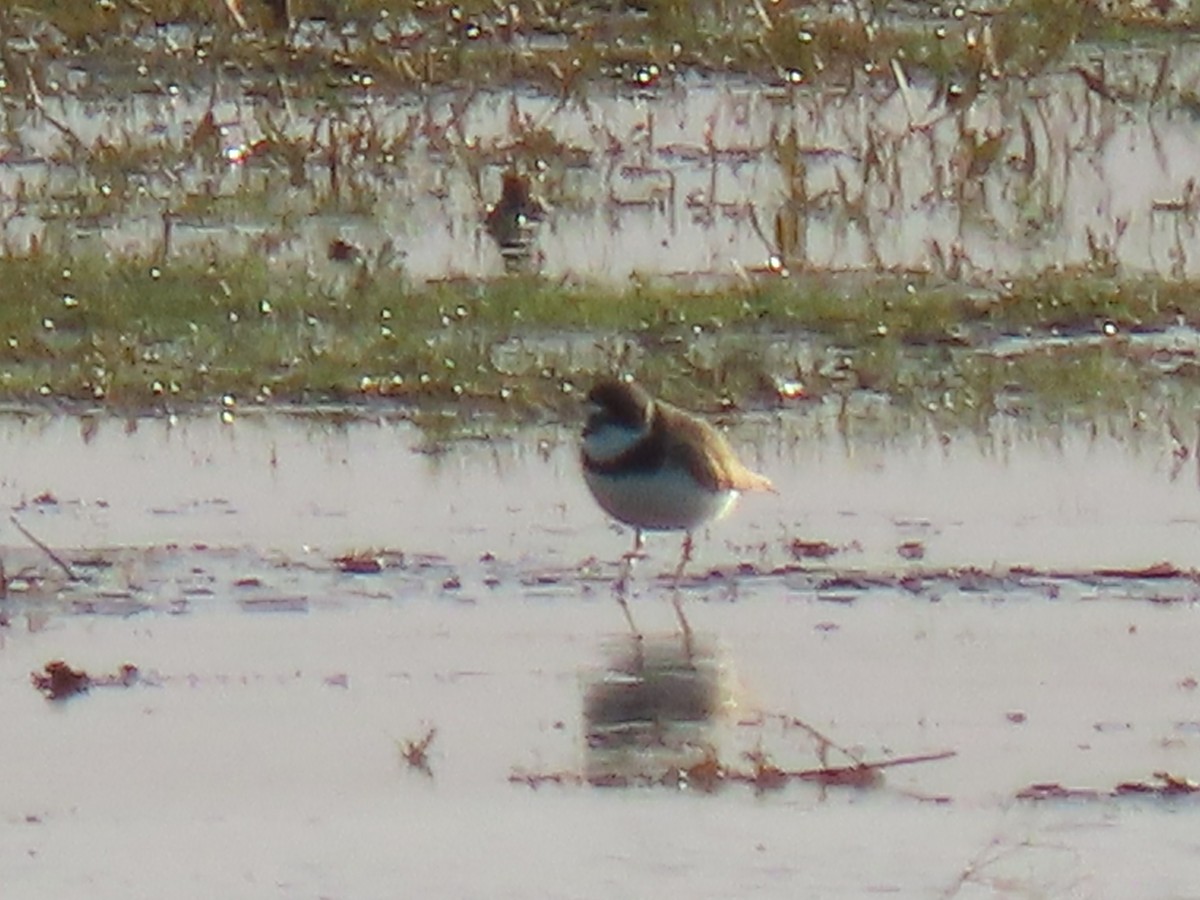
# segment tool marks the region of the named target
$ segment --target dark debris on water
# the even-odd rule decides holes
[[[1065,786],[1058,782],[1045,782],[1032,784],[1017,793],[1016,798],[1020,800],[1033,801],[1078,800],[1095,800],[1131,797],[1152,797],[1160,799],[1200,795],[1200,782],[1165,771],[1154,772],[1150,780],[1120,782],[1111,789]]]
[[[140,681],[140,673],[137,667],[128,663],[124,664],[113,674],[93,677],[84,670],[74,668],[63,660],[48,661],[41,672],[31,672],[31,681],[33,686],[50,700],[60,700],[88,691],[93,687],[128,687]]]

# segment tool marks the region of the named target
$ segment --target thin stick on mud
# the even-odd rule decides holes
[[[71,581],[77,582],[84,580],[75,573],[68,563],[63,560],[55,551],[30,532],[13,513],[10,517],[10,521],[21,534],[39,549],[64,572]]]
[[[944,750],[898,757],[885,760],[865,762],[859,763],[860,767],[878,770],[921,763],[934,762],[952,758],[958,755],[956,750]]]
[[[850,766],[840,766],[830,767],[823,764],[820,768],[781,772],[779,774],[786,777],[827,786],[840,785],[866,787],[874,784],[882,771],[891,767],[938,761],[957,756],[956,751],[948,750],[884,760],[860,762]]]
[[[780,720],[786,728],[797,728],[805,732],[817,742],[818,749],[817,756],[823,767],[827,767],[827,753],[829,749],[835,750],[853,762],[857,767],[864,764],[861,756],[848,748],[837,743],[817,729],[797,717],[782,713],[763,712],[764,716]]]
[[[822,780],[827,776],[849,775],[856,773],[876,772],[893,767],[939,761],[955,757],[958,751],[945,750],[876,761],[861,761],[852,766],[830,767],[802,770],[788,774],[803,780]]]

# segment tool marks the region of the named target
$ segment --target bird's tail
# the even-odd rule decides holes
[[[735,476],[733,487],[737,490],[745,492],[756,491],[775,493],[777,492],[771,480],[765,476],[748,469],[744,468]]]

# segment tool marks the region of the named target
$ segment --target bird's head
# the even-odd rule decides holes
[[[585,436],[599,427],[615,427],[630,431],[643,431],[649,427],[653,413],[654,401],[648,393],[634,382],[616,378],[606,378],[597,382],[587,394],[588,414]]]
[[[598,461],[618,458],[649,433],[654,412],[654,401],[644,389],[630,381],[613,378],[606,378],[596,383],[587,395],[588,415],[583,431],[583,450],[586,457]]]

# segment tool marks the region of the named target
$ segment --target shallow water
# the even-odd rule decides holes
[[[0,793],[0,860],[6,898],[172,896],[388,897],[422,890],[442,896],[586,897],[674,892],[700,896],[1055,896],[1190,897],[1200,873],[1195,800],[1143,798],[1019,802],[1017,792],[1040,781],[1103,790],[1162,771],[1191,776],[1199,738],[1196,583],[1186,571],[1163,579],[1097,571],[1167,562],[1188,571],[1198,566],[1195,462],[1179,466],[1167,437],[1031,436],[998,427],[993,438],[830,431],[816,410],[742,422],[732,439],[779,486],[779,496],[752,497],[704,536],[682,600],[697,637],[715,643],[733,704],[709,734],[727,765],[746,766],[741,751],[760,749],[784,769],[818,766],[817,746],[795,717],[866,760],[952,750],[953,758],[887,770],[883,785],[865,790],[797,784],[764,793],[733,783],[714,794],[667,788],[614,789],[510,783],[511,774],[571,775],[587,768],[582,699],[626,639],[609,580],[629,539],[603,521],[577,475],[572,435],[550,427],[505,441],[454,444],[438,456],[414,452],[422,438],[407,422],[350,422],[274,414],[124,423],[37,416],[0,420],[0,501],[87,580],[72,585],[7,522],[0,529],[3,558],[13,586],[0,635],[0,695],[6,718]],[[646,634],[677,641],[668,587],[656,577],[674,567],[676,538],[656,537],[635,576],[632,611]],[[99,675],[135,663],[142,682],[49,703],[30,686],[29,673],[55,657]],[[362,549],[390,550],[378,575],[341,574],[332,557]],[[399,746],[433,728],[428,776],[403,762]],[[844,552],[795,566],[792,539],[829,541]],[[921,543],[925,559],[901,559],[898,545]]]
[[[224,426],[218,416],[124,421],[35,415],[4,419],[0,434],[0,503],[25,508],[22,519],[54,547],[83,547],[202,544],[328,555],[374,548],[440,556],[455,565],[472,565],[486,552],[508,562],[571,567],[591,556],[614,560],[628,542],[595,509],[577,472],[575,435],[550,426],[511,438],[460,442],[430,453],[419,431],[404,420],[350,419],[337,415],[287,415],[250,411]],[[1032,432],[1000,416],[987,436],[892,428],[883,417],[837,430],[833,409],[818,405],[801,411],[759,415],[741,423],[746,460],[772,477],[780,493],[743,498],[739,511],[712,529],[701,545],[700,566],[731,565],[747,557],[765,566],[791,559],[786,549],[793,538],[828,541],[846,550],[835,562],[874,569],[900,566],[895,547],[909,539],[923,542],[926,566],[1142,567],[1166,559],[1183,568],[1200,567],[1200,546],[1195,543],[1200,467],[1192,455],[1149,424],[1122,437],[1064,426]],[[668,561],[679,542],[666,535],[651,542]],[[22,543],[10,530],[4,544]]]
[[[919,271],[968,278],[1004,278],[1038,273],[1049,267],[1095,265],[1183,278],[1200,272],[1194,119],[1189,106],[1200,67],[1194,43],[1172,46],[1079,49],[1060,72],[995,83],[961,111],[949,108],[938,85],[909,76],[862,90],[817,86],[775,87],[734,79],[679,75],[645,91],[598,85],[566,100],[525,89],[453,90],[399,96],[376,90],[348,90],[334,113],[325,103],[247,96],[236,86],[158,84],[153,92],[97,97],[88,79],[30,111],[11,104],[3,113],[20,141],[0,165],[0,235],[9,247],[125,254],[262,252],[337,280],[346,267],[326,259],[330,241],[347,240],[369,261],[400,268],[415,280],[497,276],[506,263],[482,227],[485,210],[499,199],[501,173],[512,164],[534,176],[534,192],[550,205],[548,219],[537,229],[528,268],[550,276],[623,283],[633,276],[727,277],[771,266],[773,255],[795,270]],[[1072,66],[1104,72],[1116,99],[1093,92]],[[189,143],[209,111],[219,131],[212,143]],[[131,162],[91,172],[93,160],[124,157]],[[163,215],[173,220],[169,243],[164,236]],[[341,153],[336,179],[327,160]]]

